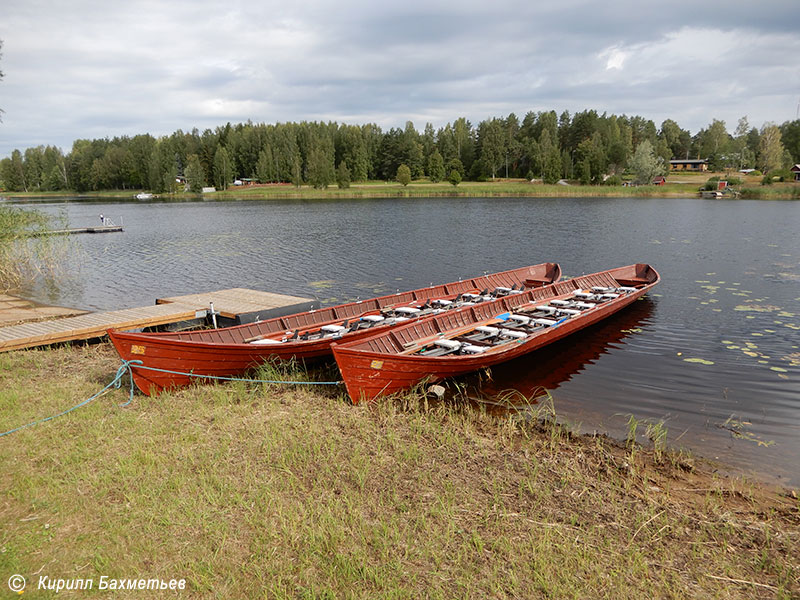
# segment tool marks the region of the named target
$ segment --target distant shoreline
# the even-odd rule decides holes
[[[333,199],[356,198],[454,198],[477,197],[499,198],[506,197],[557,198],[592,197],[615,198],[700,198],[699,188],[711,177],[716,176],[725,179],[726,173],[674,174],[668,176],[666,185],[625,186],[583,185],[575,183],[549,185],[521,180],[501,180],[482,182],[463,182],[457,186],[444,182],[415,181],[407,186],[394,182],[372,181],[354,184],[344,189],[334,185],[320,190],[307,185],[298,187],[286,184],[231,186],[227,189],[204,194],[179,193],[157,195],[152,200],[193,200],[201,198],[206,200]],[[0,192],[0,197],[31,200],[77,198],[89,201],[117,199],[134,201],[140,190],[110,190],[87,192]],[[768,186],[761,185],[759,178],[744,178],[742,185],[735,187],[739,199],[794,200],[800,199],[800,183],[778,183]]]

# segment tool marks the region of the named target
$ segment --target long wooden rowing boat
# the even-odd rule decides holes
[[[339,305],[227,328],[186,332],[138,333],[109,330],[108,334],[120,356],[126,361],[141,361],[142,365],[132,367],[133,380],[144,394],[158,393],[165,388],[187,385],[199,375],[218,377],[237,376],[271,359],[289,360],[293,358],[306,361],[330,356],[332,341],[362,339],[399,325],[468,306],[494,301],[497,297],[519,295],[528,290],[548,285],[559,280],[561,274],[560,267],[554,263],[544,263],[473,278]]]
[[[366,339],[332,344],[333,352],[349,394],[354,403],[367,401],[408,388],[424,380],[435,381],[464,374],[526,354],[593,324],[626,307],[656,285],[661,278],[649,264],[635,264],[576,278],[471,307],[465,307],[414,323],[401,326]]]

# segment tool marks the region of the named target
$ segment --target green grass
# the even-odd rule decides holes
[[[187,578],[189,597],[230,598],[655,598],[792,598],[800,594],[800,520],[797,500],[744,481],[719,479],[679,458],[655,463],[646,449],[631,450],[600,437],[577,437],[553,422],[547,403],[534,421],[511,415],[497,417],[457,402],[429,406],[419,394],[372,406],[352,407],[339,390],[238,384],[189,388],[152,398],[139,395],[126,408],[127,390],[117,390],[64,417],[0,438],[0,576],[22,573],[31,585],[38,574],[56,578],[142,577]],[[107,344],[0,354],[0,431],[71,406],[97,392],[111,379],[120,360]],[[262,372],[264,376],[329,378],[329,373],[278,367]],[[49,597],[30,588],[31,597]]]

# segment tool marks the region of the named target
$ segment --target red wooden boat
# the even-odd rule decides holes
[[[658,283],[660,276],[649,264],[636,264],[576,278],[471,307],[465,307],[393,329],[367,339],[332,345],[333,352],[353,403],[367,401],[408,388],[424,380],[435,381],[467,373],[512,359],[535,350],[595,323],[631,304]]]
[[[493,301],[502,296],[519,295],[525,290],[549,285],[560,278],[560,267],[553,262],[535,265],[450,283],[423,288],[227,328],[187,332],[137,333],[109,330],[108,334],[120,356],[126,361],[141,360],[142,366],[132,366],[133,380],[144,394],[157,393],[165,388],[187,385],[199,375],[222,377],[238,376],[270,359],[297,359],[307,361],[330,356],[332,341],[362,339],[403,323],[468,306]]]

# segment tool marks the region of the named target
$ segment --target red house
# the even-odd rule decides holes
[[[794,175],[794,181],[796,181],[800,182],[800,164],[795,164],[790,170]]]
[[[652,180],[652,185],[665,185],[666,183],[666,178],[663,176],[658,176]]]

